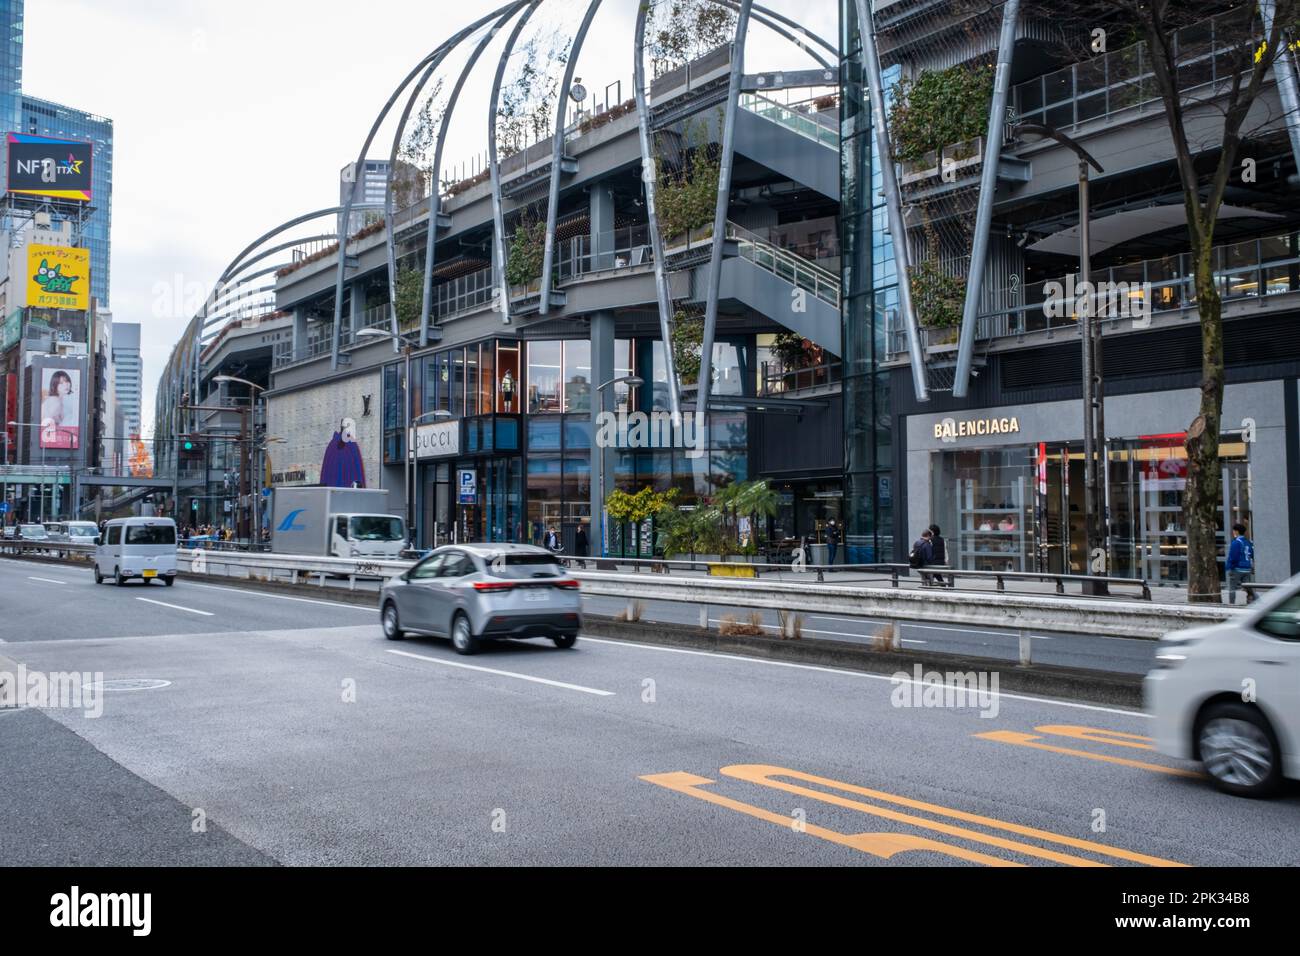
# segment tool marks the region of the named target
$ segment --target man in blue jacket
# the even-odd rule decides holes
[[[1226,567],[1230,603],[1235,604],[1237,591],[1242,583],[1253,577],[1254,544],[1246,535],[1246,527],[1238,522],[1231,527],[1232,539],[1227,553]],[[1251,597],[1247,592],[1247,603]]]

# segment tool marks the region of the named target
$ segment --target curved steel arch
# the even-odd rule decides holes
[[[397,100],[418,74],[445,51],[455,47],[466,37],[474,33],[484,24],[500,15],[501,11],[511,5],[507,4],[467,26],[422,59],[407,75],[395,90],[373,123],[364,141],[356,162],[359,167],[364,163],[366,155],[380,127]],[[343,288],[346,276],[347,246],[349,239],[346,226],[351,213],[355,191],[352,190],[342,205],[343,235],[341,235],[336,276],[333,326],[331,336],[331,369],[337,370]]]
[[[235,275],[254,264],[277,253],[305,243],[320,242],[337,239],[337,232],[329,232],[287,241],[265,250],[241,263],[239,269],[230,275]]]
[[[401,140],[411,113],[425,86],[452,47],[431,63],[416,85],[403,110],[394,135],[385,183],[384,223],[389,295],[391,332],[395,337],[399,332],[400,327],[396,309],[396,279],[395,234],[393,219],[393,180]]]
[[[508,39],[495,75],[489,105],[488,121],[489,147],[489,171],[493,218],[493,250],[495,291],[500,297],[500,306],[504,324],[510,324],[509,285],[506,275],[507,255],[505,244],[503,204],[501,190],[496,121],[502,81],[509,58],[524,27],[540,4],[541,0],[530,0],[529,5],[517,22]]]
[[[770,20],[785,25],[814,41],[838,59],[839,55],[838,47],[819,35],[808,30],[804,26],[793,20],[766,6],[756,3],[752,5],[753,17],[805,49],[807,53],[827,68],[836,68],[799,42],[796,36],[775,26]],[[740,4],[735,0],[711,0],[711,2],[726,6],[738,12]]]
[[[539,313],[544,316],[549,313],[554,257],[554,235],[557,221],[560,179],[565,135],[565,102],[569,96],[578,58],[592,21],[603,0],[591,0],[571,46],[559,93],[548,196],[548,204]]]
[[[642,161],[642,180],[646,201],[648,224],[654,262],[655,284],[669,395],[669,409],[675,423],[680,421],[680,386],[671,337],[672,305],[664,259],[663,237],[660,232],[656,206],[657,164],[651,150],[648,109],[645,85],[644,46],[649,2],[639,4],[635,32],[634,72],[633,85],[637,111]]]
[[[432,306],[433,271],[436,261],[437,216],[441,214],[441,194],[439,185],[446,137],[455,108],[464,85],[481,55],[499,30],[519,11],[528,0],[518,0],[509,11],[500,18],[492,31],[480,41],[471,54],[461,72],[451,93],[439,127],[433,167],[433,190],[431,195],[429,217],[427,222],[426,253],[422,292],[420,346],[427,346]]]
[[[706,415],[712,385],[712,353],[715,336],[720,292],[721,264],[730,200],[730,188],[734,156],[735,120],[743,72],[744,54],[752,0],[741,0],[732,55],[728,95],[724,114],[718,187],[709,272],[700,367],[697,390],[696,412],[700,415]]]

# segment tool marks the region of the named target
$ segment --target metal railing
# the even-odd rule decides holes
[[[763,94],[753,93],[743,93],[738,101],[740,107],[763,118],[776,123],[820,145],[839,151],[840,147],[840,132],[838,126],[838,110],[829,113],[818,110],[809,111],[776,102]]]
[[[587,275],[653,264],[653,256],[648,225],[640,224],[595,235],[582,235],[560,242],[555,253],[559,280],[563,281]]]
[[[839,276],[790,251],[775,245],[735,223],[727,222],[727,238],[736,240],[740,257],[749,260],[757,266],[835,306],[839,307],[841,285]]]
[[[826,387],[838,383],[842,380],[842,362],[837,361],[817,365],[788,369],[779,363],[762,362],[759,387],[759,396],[776,396]]]
[[[1189,252],[1093,270],[1090,279],[1095,284],[1108,283],[1107,292],[1097,298],[1098,321],[1105,323],[1145,319],[1148,307],[1151,315],[1196,308],[1193,265]],[[1215,282],[1224,303],[1300,292],[1300,232],[1292,232],[1217,246],[1212,251]],[[994,299],[1021,303],[1002,310],[981,313],[977,318],[976,338],[982,340],[1015,337],[1034,332],[1077,331],[1074,302],[1057,300],[1047,287],[1054,283],[1068,289],[1066,276],[1060,278],[985,292]],[[887,357],[893,358],[907,353],[906,330],[895,315],[887,325]],[[927,337],[949,331],[922,329]],[[1059,301],[1060,308],[1048,308]]]
[[[1094,119],[1105,118],[1121,111],[1161,100],[1154,76],[1152,58],[1144,41],[1113,51],[1016,85],[1013,90],[1017,121],[1043,124],[1060,130]],[[1233,60],[1247,40],[1239,30],[1240,13],[1232,11],[1177,30],[1169,39],[1177,66],[1176,86],[1184,94],[1198,87],[1231,79]],[[1255,19],[1256,38],[1263,35],[1261,23]]]

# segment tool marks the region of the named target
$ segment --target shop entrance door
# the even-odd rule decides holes
[[[1086,568],[1085,477],[1081,443],[1039,444],[1037,454],[1037,506],[1040,518],[1036,523],[1036,548],[1039,569],[1051,573],[1083,574]]]

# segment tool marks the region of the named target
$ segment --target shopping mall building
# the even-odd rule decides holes
[[[931,521],[944,528],[952,564],[969,569],[1085,572],[1082,350],[1078,319],[1059,302],[1079,273],[1079,159],[1064,143],[1003,124],[1000,150],[987,151],[987,139],[961,144],[913,143],[893,129],[897,195],[913,269],[930,267],[956,280],[956,307],[945,312],[942,295],[916,296],[920,347],[913,363],[889,218],[890,194],[876,159],[855,2],[844,2],[844,394],[847,436],[845,474],[850,559],[898,558]],[[1024,3],[1010,26],[1008,120],[1053,128],[1083,147],[1105,172],[1090,168],[1091,279],[1113,283],[1112,315],[1102,320],[1099,372],[1103,379],[1110,573],[1173,585],[1186,580],[1185,433],[1198,412],[1201,351],[1185,213],[1171,138],[1146,49],[1123,24],[1109,22],[1111,46],[1084,60],[1061,51],[1061,26],[1041,4]],[[1220,447],[1223,526],[1247,523],[1256,544],[1258,580],[1276,581],[1300,569],[1300,515],[1294,487],[1300,476],[1296,375],[1300,370],[1300,194],[1295,175],[1298,114],[1283,107],[1277,79],[1296,81],[1293,56],[1269,70],[1241,154],[1254,173],[1230,184],[1215,231],[1214,265],[1224,305],[1227,374]],[[874,18],[880,72],[888,89],[907,78],[919,103],[925,72],[950,80],[974,63],[992,71],[1009,4],[969,5],[877,1]],[[1221,140],[1203,132],[1221,128],[1226,63],[1241,44],[1241,15],[1227,4],[1205,4],[1203,20],[1176,33],[1180,82],[1189,105],[1186,121],[1207,183]],[[974,236],[982,231],[988,241],[963,387],[960,337],[953,322],[965,305]],[[982,181],[989,156],[998,164]]]

